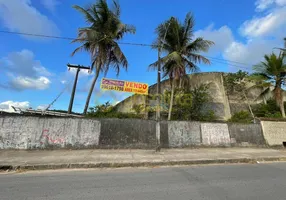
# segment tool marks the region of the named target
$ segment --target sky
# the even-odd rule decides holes
[[[284,44],[282,40],[286,35],[286,0],[161,0],[119,0],[121,7],[121,19],[123,23],[135,25],[137,34],[127,35],[121,42],[142,43],[151,44],[156,38],[155,29],[159,24],[173,16],[183,21],[188,12],[192,12],[195,18],[194,37],[202,37],[216,43],[208,52],[202,54],[211,59],[212,64],[208,66],[199,64],[201,72],[234,72],[240,69],[242,70],[251,71],[253,65],[261,61],[264,54],[271,53],[274,47],[280,47]],[[49,109],[60,109],[67,110],[69,102],[75,71],[67,69],[67,63],[89,66],[91,61],[87,52],[81,52],[72,57],[71,53],[79,44],[73,44],[68,40],[46,38],[0,33],[0,110],[12,111],[11,105],[21,108],[45,109],[62,91],[63,93]],[[8,31],[65,37],[76,38],[78,28],[86,26],[84,18],[71,6],[75,5],[86,6],[95,0],[0,0],[0,31]],[[157,52],[149,47],[125,45],[121,44],[121,48],[129,62],[128,71],[121,70],[118,78],[114,71],[110,70],[106,77],[109,78],[154,84],[156,80],[156,72],[148,70],[149,65],[157,60]],[[81,71],[79,78],[74,104],[73,111],[82,112],[87,95],[94,73],[90,74],[86,71]],[[114,92],[105,92],[100,90],[99,85],[102,75],[100,76],[92,97],[90,107],[108,101],[114,104],[131,95],[130,93]]]

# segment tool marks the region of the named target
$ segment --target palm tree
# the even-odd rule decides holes
[[[118,40],[122,39],[126,33],[135,33],[135,27],[130,25],[123,24],[120,20],[120,7],[118,3],[114,0],[112,2],[113,7],[109,8],[106,0],[97,0],[96,4],[93,4],[86,8],[83,8],[77,5],[73,6],[76,10],[82,13],[88,25],[87,27],[79,28],[77,38],[72,42],[74,43],[76,42],[82,45],[73,51],[72,56],[76,53],[80,51],[85,51],[89,53],[91,58],[91,63],[92,70],[95,69],[95,75],[90,88],[83,113],[86,114],[94,87],[100,72],[103,72],[105,76],[110,68],[108,67],[113,67],[118,76],[121,67],[127,70],[128,64],[127,59],[121,50],[118,44]]]
[[[272,83],[274,86],[274,91],[273,89],[274,94],[274,98],[276,102],[277,106],[279,106],[282,117],[285,118],[285,113],[282,89],[283,84],[284,86],[286,75],[286,65],[284,61],[286,55],[282,52],[280,52],[280,53],[277,57],[277,55],[273,53],[269,55],[265,55],[264,58],[266,60],[257,65],[253,68],[257,75],[259,75],[261,79],[265,81],[267,83]]]
[[[286,53],[286,36],[284,39],[284,48],[276,48],[274,49],[278,49],[281,50],[285,55]]]
[[[210,61],[205,57],[197,53],[200,51],[207,51],[212,44],[215,44],[211,41],[205,40],[201,37],[194,39],[193,31],[194,25],[194,19],[192,13],[188,13],[183,24],[177,19],[173,17],[158,26],[156,30],[157,35],[157,39],[154,44],[154,48],[158,48],[162,47],[163,51],[167,55],[160,59],[163,66],[163,77],[169,77],[171,86],[171,96],[168,116],[168,120],[171,120],[172,109],[173,105],[174,97],[175,82],[179,80],[186,75],[188,71],[194,71],[198,70],[198,66],[195,64],[202,62],[206,64],[210,64]],[[148,66],[154,68],[158,66],[158,61]],[[168,30],[165,28],[168,27]]]

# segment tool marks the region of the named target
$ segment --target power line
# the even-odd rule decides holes
[[[241,66],[229,63],[228,63],[221,61],[209,59],[212,60],[214,62],[216,62],[220,64],[224,64],[227,65],[240,69],[241,69],[247,70],[252,69],[246,66]]]
[[[71,41],[76,39],[77,38],[65,37],[55,36],[39,34],[27,33],[20,32],[8,31],[0,30],[0,33],[10,34],[19,35],[23,35],[35,37],[39,37],[52,38],[56,39],[69,40]],[[237,67],[237,63],[238,64],[245,66],[252,66],[252,64],[246,63],[230,60],[218,58],[213,57],[205,55],[204,56],[206,57],[214,60],[227,62],[229,63],[221,63],[223,64],[227,64],[232,65]],[[149,47],[153,47],[156,45],[140,43],[122,42],[118,42],[118,44],[127,45],[138,46]],[[229,64],[231,63],[236,63],[234,64]],[[238,67],[243,68],[243,67],[238,66]]]
[[[211,56],[203,55],[206,57],[210,59],[214,59],[224,61],[230,62],[242,65],[247,66],[252,66],[255,64],[246,63],[235,61],[225,59],[212,57]]]
[[[0,30],[1,33],[12,34],[19,35],[23,35],[37,37],[53,38],[56,39],[70,40],[74,40],[76,38],[62,37],[56,36],[44,35],[40,34],[26,33],[19,32],[7,31]]]
[[[19,35],[31,36],[35,37],[39,37],[52,38],[57,39],[68,40],[72,41],[76,39],[77,38],[65,37],[56,36],[46,35],[38,34],[28,33],[18,32],[8,31],[0,30],[0,33],[12,34]],[[137,43],[123,42],[118,42],[118,44],[126,45],[141,46],[147,46],[152,47],[155,45],[141,43]]]

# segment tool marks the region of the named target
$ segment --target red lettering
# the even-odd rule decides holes
[[[142,88],[142,84],[139,84],[139,89],[141,89]]]
[[[147,85],[145,83],[143,86],[144,91],[147,87]]]
[[[133,86],[134,88],[138,88],[138,84],[136,83],[134,83]]]
[[[127,88],[130,84],[130,83],[126,81],[126,86]]]

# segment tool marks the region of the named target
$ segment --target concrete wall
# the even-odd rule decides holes
[[[103,119],[99,120],[91,119],[69,118],[57,118],[18,116],[0,116],[0,149],[43,149],[66,148],[78,149],[79,148],[150,148],[154,149],[156,146],[156,121],[132,119]],[[262,121],[261,124],[237,124],[215,123],[207,123],[184,121],[161,121],[160,133],[161,131],[160,139],[162,147],[181,147],[204,146],[262,146],[266,144],[273,146],[282,146],[283,142],[286,142],[286,122]]]
[[[230,134],[231,144],[237,146],[261,146],[265,145],[265,141],[263,136],[262,129],[260,124],[236,124],[232,123],[234,124],[228,124],[229,132]]]
[[[101,119],[101,129],[99,143],[99,147],[118,148],[154,148],[156,145],[156,134],[155,130],[156,122],[154,121],[143,120],[133,119]]]
[[[198,122],[194,122],[174,121],[170,121],[172,122],[168,122],[168,137],[169,147],[178,147],[193,146],[197,146],[201,144],[201,138],[200,123]]]
[[[266,141],[266,143],[270,146],[282,146],[284,141],[285,143],[286,141],[286,122],[265,121],[264,121],[261,122],[264,137]]]
[[[212,101],[210,104],[211,109],[213,109],[218,119],[225,120],[229,119],[231,116],[230,112],[230,108],[223,81],[223,73],[215,72],[210,72],[206,73],[201,73],[191,74],[189,84],[190,88],[198,87],[203,84],[209,84],[209,91]],[[155,98],[142,99],[144,96],[141,97],[135,94],[134,97],[130,97],[124,100],[117,105],[117,110],[121,112],[132,112],[132,104],[144,104],[147,106],[153,106]],[[165,80],[161,82],[161,92],[163,95],[165,90],[170,90],[170,80]],[[157,91],[156,84],[149,87],[149,92],[150,96],[155,95]],[[165,107],[161,110],[166,109]]]
[[[24,117],[16,116],[10,117],[0,117],[0,149],[25,149],[48,148],[90,148],[98,145],[100,129],[100,122],[96,120],[83,119],[63,118],[54,118],[32,117]]]
[[[206,146],[229,146],[230,144],[230,137],[228,128],[227,124],[213,123],[203,123],[201,124],[202,140],[202,144]]]
[[[246,100],[243,98],[241,93],[231,93],[227,94],[225,85],[224,80],[225,73],[215,72],[207,72],[205,73],[196,73],[190,75],[189,87],[192,88],[205,84],[209,84],[209,91],[212,101],[210,104],[211,110],[212,108],[219,120],[226,120],[230,119],[233,114],[240,111],[244,110],[249,111],[248,106]],[[121,112],[132,112],[132,104],[143,104],[147,106],[154,106],[155,101],[153,100],[156,98],[146,98],[146,96],[135,95],[124,100],[117,105],[117,110]],[[262,99],[258,98],[264,88],[256,88],[254,87],[245,92],[247,96],[249,104],[255,105],[261,103]],[[163,94],[165,90],[170,90],[170,80],[165,80],[161,82],[161,93]],[[149,87],[149,95],[151,96],[157,93],[157,85],[155,84]],[[168,109],[168,105],[162,106],[162,110]],[[154,115],[149,115],[149,119],[155,119]],[[286,92],[283,92],[284,98],[286,100]],[[248,88],[254,83],[248,83]],[[272,96],[270,94],[269,98]],[[164,119],[164,116],[161,118]]]

